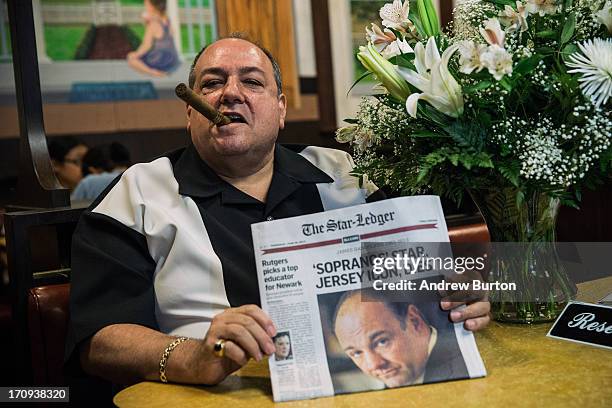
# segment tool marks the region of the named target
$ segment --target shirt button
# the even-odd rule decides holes
[[[265,219],[268,221],[271,221],[275,219],[273,218],[275,217],[269,216]]]

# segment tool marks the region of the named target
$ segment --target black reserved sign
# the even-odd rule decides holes
[[[565,308],[552,327],[547,336],[612,349],[612,307],[600,305],[577,302],[570,302]]]

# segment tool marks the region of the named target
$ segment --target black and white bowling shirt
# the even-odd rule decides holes
[[[353,167],[353,161],[347,153],[338,150],[309,146],[290,147],[276,144],[274,171],[266,202],[262,203],[219,178],[200,158],[193,145],[148,163],[134,165],[113,182],[82,216],[73,237],[71,291],[71,328],[68,340],[68,354],[79,343],[107,325],[122,323],[140,324],[171,335],[203,338],[213,317],[227,308],[248,304],[260,304],[250,224],[262,221],[308,214],[372,201],[383,196],[372,183],[367,182],[360,186],[357,178],[349,174]]]

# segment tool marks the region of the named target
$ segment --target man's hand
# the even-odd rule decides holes
[[[487,326],[490,321],[490,302],[486,299],[482,299],[469,302],[460,301],[456,302],[448,300],[448,297],[441,300],[441,308],[444,310],[449,310],[454,309],[462,305],[466,305],[466,307],[460,310],[452,310],[450,314],[450,319],[454,322],[460,322],[464,321],[464,325],[465,329],[473,331],[480,330]]]
[[[461,290],[448,294],[443,294],[443,298],[440,305],[443,310],[451,310],[450,315],[451,322],[464,322],[465,329],[473,331],[480,330],[487,326],[490,321],[490,303],[488,299],[488,293],[485,291],[478,291],[470,290],[466,291]],[[475,271],[467,271],[461,275],[455,274],[451,277],[447,277],[447,280],[457,282],[467,282],[471,284],[474,280],[482,280],[481,275]],[[464,304],[466,308],[458,308]]]
[[[199,378],[206,384],[215,384],[221,381],[228,375],[246,364],[250,358],[261,361],[264,355],[271,355],[275,350],[272,338],[276,333],[276,328],[267,314],[256,305],[246,305],[236,308],[230,308],[215,316],[198,352],[199,356],[194,356],[198,363]],[[220,339],[224,340],[225,356],[221,358],[214,355],[214,345]]]

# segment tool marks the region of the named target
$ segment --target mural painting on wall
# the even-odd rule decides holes
[[[69,102],[127,99],[147,99],[156,98],[159,90],[170,89],[177,79],[184,80],[192,57],[204,46],[213,41],[216,36],[214,0],[33,0],[34,18],[36,29],[37,46],[43,93],[63,91],[70,94]],[[0,0],[0,62],[10,62],[10,32],[7,19],[6,0]],[[108,91],[114,88],[109,82],[121,83],[121,95]],[[66,88],[67,77],[75,79]],[[0,93],[4,87],[0,83]]]

